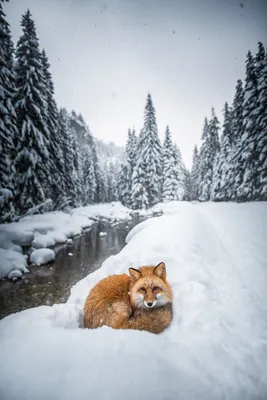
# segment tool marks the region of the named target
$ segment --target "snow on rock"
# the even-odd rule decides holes
[[[86,216],[92,218],[96,219],[100,218],[104,218],[111,221],[129,220],[133,217],[131,217],[132,210],[124,206],[119,202],[110,202],[112,203],[97,204],[84,207],[77,208],[72,211],[72,215]]]
[[[6,277],[8,277],[13,270],[18,270],[24,273],[28,271],[27,268],[27,261],[24,256],[20,253],[12,250],[8,250],[0,248],[0,279],[2,279]]]
[[[9,279],[14,281],[17,280],[17,279],[22,277],[22,273],[21,270],[15,269],[16,270],[12,270],[9,274],[8,277]]]
[[[128,236],[128,243],[120,253],[107,259],[100,268],[75,285],[66,304],[33,308],[7,317],[0,321],[0,347],[1,361],[0,398],[7,400],[21,400],[21,392],[26,400],[44,399],[63,400],[80,399],[121,399],[126,397],[132,399],[231,400],[265,400],[267,391],[267,304],[266,300],[267,274],[266,262],[267,258],[267,202],[248,204],[185,204],[166,215],[148,220],[135,228]],[[127,272],[129,267],[166,262],[168,280],[172,285],[174,296],[174,319],[170,327],[160,335],[128,330],[115,330],[105,327],[94,330],[81,329],[83,305],[90,290],[98,281],[110,274]]]
[[[30,262],[39,266],[43,264],[46,264],[50,262],[55,260],[55,252],[51,249],[44,248],[36,250],[35,250],[31,253],[30,258]]]
[[[99,235],[101,237],[108,235],[107,234],[107,232],[100,232]]]

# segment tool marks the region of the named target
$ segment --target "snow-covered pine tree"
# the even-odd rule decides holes
[[[199,199],[202,201],[209,201],[211,198],[211,193],[213,177],[213,173],[214,161],[216,157],[219,150],[219,122],[215,114],[214,108],[212,108],[212,116],[209,122],[205,118],[202,139],[202,144],[200,150],[200,177],[199,184],[200,190]]]
[[[44,89],[44,94],[47,106],[47,115],[46,122],[49,133],[50,140],[48,145],[49,157],[49,165],[51,181],[51,197],[53,201],[55,209],[64,209],[66,206],[66,195],[65,197],[66,189],[64,183],[64,159],[59,136],[60,132],[58,124],[59,117],[56,102],[54,96],[54,85],[52,80],[52,76],[50,72],[50,65],[44,49],[41,54],[41,58],[43,71]]]
[[[232,133],[233,143],[234,145],[239,142],[243,132],[243,110],[244,96],[244,92],[242,80],[238,79],[236,86],[235,94],[232,106]]]
[[[150,93],[148,94],[144,116],[144,126],[140,135],[139,139],[136,164],[133,181],[133,185],[137,185],[137,189],[133,187],[133,197],[135,193],[140,200],[142,198],[142,204],[147,203],[147,206],[151,206],[158,202],[160,198],[161,178],[162,173],[161,168],[161,144],[158,135],[155,110]],[[141,181],[138,181],[139,177]]]
[[[191,175],[191,200],[198,200],[199,192],[199,158],[198,149],[196,145],[194,147],[192,164]]]
[[[15,155],[15,148],[14,141],[17,135],[16,118],[16,114],[14,109],[15,79],[13,67],[13,45],[11,37],[10,28],[3,11],[2,4],[5,0],[0,0],[0,155],[1,153],[0,162],[0,223],[11,221],[14,215],[14,207],[13,203],[14,191],[14,180],[15,172],[13,162]]]
[[[232,111],[229,107],[227,101],[224,106],[223,115],[224,113],[224,120],[222,132],[221,139],[220,151],[218,151],[214,162],[214,166],[212,188],[212,200],[217,201],[225,201],[229,200],[227,191],[229,179],[232,154],[233,137],[232,136]]]
[[[135,163],[137,144],[137,139],[134,131],[133,134],[129,128],[128,135],[125,149],[125,153],[124,158],[121,164],[120,170],[118,175],[117,190],[119,199],[122,203],[124,205],[128,207],[132,207],[132,201],[131,197],[132,189],[132,179]]]
[[[81,145],[79,145],[79,141],[78,136],[82,133],[84,137],[88,134],[86,125],[81,115],[78,117],[74,110],[68,116],[69,123],[69,127],[70,147],[72,151],[73,163],[74,161],[73,179],[75,183],[75,190],[76,194],[75,199],[75,207],[82,205],[83,192],[83,186],[82,188],[83,177],[82,154]]]
[[[100,203],[104,203],[108,201],[108,175],[106,163],[101,166],[99,164],[98,169],[97,179],[98,191],[98,202]]]
[[[257,123],[256,125],[257,118],[256,113],[258,101],[257,77],[254,58],[249,50],[247,55],[246,66],[246,73],[244,93],[243,114],[243,128],[242,135],[240,139],[240,145],[234,158],[236,167],[235,168],[236,177],[235,181],[236,187],[236,199],[239,201],[255,200],[256,175],[257,173],[256,147],[257,139]]]
[[[24,213],[30,208],[44,202],[50,194],[49,161],[49,154],[48,150],[49,140],[49,131],[46,124],[46,115],[47,105],[44,96],[43,76],[42,69],[41,54],[39,50],[39,45],[34,22],[29,9],[22,17],[21,24],[23,33],[18,42],[16,50],[16,83],[17,87],[15,108],[16,108],[19,137],[17,147],[17,155],[15,161],[17,171],[16,176],[16,182],[18,205],[18,210],[20,214]]]
[[[110,202],[115,201],[117,200],[117,196],[116,177],[116,168],[115,166],[112,162],[107,165],[107,181],[108,185],[107,196],[107,201]]]
[[[131,204],[133,209],[145,209],[149,207],[149,200],[147,191],[146,186],[145,173],[143,169],[142,168],[142,163],[138,162],[134,170],[132,178],[132,183]]]
[[[191,201],[192,199],[192,183],[190,171],[186,168],[184,170],[184,191],[183,200],[186,201]]]
[[[96,192],[96,182],[95,171],[93,161],[93,157],[92,150],[89,144],[85,144],[83,148],[83,205],[86,205],[94,203]]]
[[[168,125],[166,128],[165,135],[162,152],[162,176],[163,180],[162,189],[162,201],[166,202],[174,200],[177,200],[177,185],[175,169],[176,169],[174,154],[174,150],[170,131]]]
[[[168,126],[166,128],[164,142],[162,152],[162,169],[163,173],[162,190],[162,201],[182,200],[184,198],[185,170],[182,160],[180,151],[178,147],[172,142],[171,133]]]
[[[238,157],[240,150],[241,139],[243,132],[243,114],[244,92],[242,80],[239,79],[236,85],[235,94],[232,106],[231,130],[232,144],[232,148],[231,155],[229,155],[228,168],[228,175],[226,184],[224,190],[226,199],[234,201],[236,198],[236,185],[237,187],[236,178],[238,176],[239,170]]]
[[[263,44],[260,41],[258,44],[258,52],[256,55],[256,70],[257,78],[258,100],[257,109],[256,113],[257,117],[256,123],[257,127],[257,140],[256,147],[257,163],[256,167],[257,171],[256,176],[256,180],[255,195],[257,200],[267,200],[267,53],[264,48]]]
[[[182,157],[181,152],[179,148],[175,142],[173,145],[174,152],[175,168],[175,172],[176,190],[176,199],[180,201],[184,199],[185,193],[185,188],[186,170]]]
[[[70,207],[74,207],[78,204],[76,203],[77,197],[76,189],[75,185],[76,183],[74,179],[73,172],[75,168],[74,165],[73,152],[72,143],[70,135],[70,128],[67,110],[62,107],[59,112],[59,117],[58,121],[59,133],[60,142],[63,154],[64,166],[64,181],[63,181],[66,191],[67,205]]]
[[[132,181],[132,177],[128,158],[126,153],[124,158],[121,164],[120,169],[117,176],[117,188],[118,198],[124,206],[131,207],[132,207],[131,187],[130,186]]]

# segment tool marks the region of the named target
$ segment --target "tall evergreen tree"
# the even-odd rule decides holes
[[[49,192],[49,186],[50,182],[49,173],[49,154],[48,150],[49,142],[49,131],[46,124],[47,114],[46,115],[47,105],[44,96],[43,75],[41,57],[34,21],[32,19],[29,9],[22,17],[21,25],[23,33],[18,42],[16,52],[17,63],[16,66],[16,80],[17,86],[16,103],[16,107],[19,135],[17,147],[17,155],[15,161],[16,168],[18,203],[19,212],[23,213],[32,207],[44,202]]]
[[[86,205],[94,203],[96,192],[96,180],[95,171],[94,167],[93,160],[92,150],[88,143],[86,144],[83,149],[83,204]]]
[[[176,192],[176,199],[178,200],[182,200],[184,199],[185,191],[186,168],[182,159],[181,151],[180,150],[176,143],[174,143],[173,146],[174,151],[175,169]]]
[[[217,152],[217,156],[214,163],[214,169],[212,189],[212,199],[217,201],[221,200],[229,200],[227,190],[229,179],[230,170],[232,153],[233,140],[232,133],[232,111],[229,107],[226,101],[224,108],[223,115],[224,113],[224,120],[222,133],[221,140],[220,152]]]
[[[121,164],[117,179],[117,187],[118,197],[122,204],[128,207],[132,207],[132,193],[131,189],[132,177],[130,173],[130,169],[129,162],[126,154],[123,161]]]
[[[58,208],[65,207],[65,193],[66,189],[64,184],[64,162],[62,149],[60,145],[60,140],[59,136],[60,132],[59,127],[59,118],[58,111],[54,95],[54,85],[52,80],[52,76],[50,72],[50,65],[48,59],[44,50],[41,52],[41,57],[43,72],[44,90],[44,94],[47,107],[46,114],[46,123],[49,133],[49,141],[48,145],[49,157],[49,171],[51,179],[51,196],[54,202],[54,207]]]
[[[59,112],[59,121],[58,119],[60,144],[62,149],[63,154],[64,166],[64,180],[63,182],[66,189],[66,195],[67,203],[69,207],[76,207],[76,193],[75,182],[73,178],[73,173],[75,166],[74,167],[73,150],[70,135],[70,129],[67,111],[62,107]]]
[[[236,170],[236,200],[241,201],[251,200],[255,199],[254,188],[255,188],[257,168],[256,167],[256,157],[257,127],[256,123],[257,119],[256,113],[258,101],[257,78],[255,65],[255,61],[250,51],[247,53],[246,68],[246,75],[244,92],[243,115],[243,129],[239,144],[235,158]]]
[[[163,180],[162,195],[162,201],[168,201],[177,200],[177,184],[176,167],[173,143],[172,142],[171,133],[168,126],[166,128],[165,135],[162,152],[163,155],[162,160],[163,164],[162,171]]]
[[[1,153],[0,162],[0,222],[7,222],[11,221],[14,215],[13,196],[14,198],[14,180],[15,172],[13,164],[13,160],[15,155],[15,150],[14,141],[17,135],[16,118],[16,114],[14,108],[15,82],[13,67],[13,45],[11,37],[9,24],[6,20],[2,7],[3,0],[0,0],[0,155]]]
[[[197,146],[194,147],[192,164],[191,175],[191,199],[194,200],[198,200],[199,194],[199,157],[198,150]]]
[[[184,170],[184,191],[183,200],[186,201],[191,201],[193,196],[192,192],[193,188],[192,187],[192,181],[190,172],[186,167]]]
[[[209,154],[210,156],[209,139],[209,126],[207,118],[205,117],[203,130],[202,137],[202,143],[200,148],[199,157],[199,200],[204,201],[208,201],[210,196],[210,192],[209,188],[212,182],[212,166],[210,165]]]
[[[258,52],[256,56],[256,68],[257,80],[258,98],[257,109],[256,113],[257,117],[256,123],[257,127],[257,139],[256,146],[257,164],[256,168],[257,168],[255,191],[255,195],[258,200],[267,200],[267,53],[264,48],[263,44],[260,41],[258,44]]]
[[[229,169],[227,181],[224,188],[226,199],[233,200],[233,202],[236,198],[236,188],[237,184],[236,179],[239,174],[239,170],[240,166],[237,160],[240,152],[240,148],[241,138],[243,134],[243,113],[244,93],[243,84],[240,78],[237,82],[236,87],[235,94],[232,106],[232,119],[231,123],[232,139],[232,148],[231,155],[228,160],[228,169]]]
[[[136,165],[137,140],[134,130],[133,133],[129,128],[128,135],[126,144],[124,160],[122,162],[118,180],[118,186],[117,184],[119,198],[123,205],[128,207],[132,207],[132,198],[133,172]]]
[[[155,110],[150,94],[148,94],[144,116],[144,126],[140,135],[138,144],[136,168],[137,170],[134,174],[133,185],[137,185],[139,188],[133,188],[133,193],[137,194],[138,198],[142,197],[142,203],[151,206],[155,204],[160,199],[161,175],[162,174],[161,167],[161,147],[158,135]],[[140,183],[138,180],[140,177]]]

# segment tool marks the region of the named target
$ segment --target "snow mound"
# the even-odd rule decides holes
[[[7,250],[0,248],[0,279],[2,279],[9,276],[13,270],[18,271],[18,270],[24,273],[28,271],[27,268],[27,261],[23,255],[18,252],[11,250]]]
[[[21,270],[15,269],[17,270],[13,270],[9,273],[8,277],[9,279],[14,281],[17,280],[17,279],[22,277],[22,273]]]
[[[41,249],[35,250],[31,253],[30,258],[30,262],[38,266],[43,265],[41,264],[46,264],[50,262],[55,260],[55,252],[51,249],[43,248]]]
[[[78,399],[123,399],[126,392],[129,399],[162,399],[237,400],[265,400],[267,391],[267,372],[266,368],[267,346],[267,308],[266,297],[267,275],[266,260],[267,224],[267,203],[243,204],[221,204],[214,204],[177,206],[177,211],[142,223],[128,235],[128,243],[120,253],[107,259],[100,268],[75,285],[66,304],[34,308],[9,316],[0,321],[0,347],[1,361],[0,398],[7,400],[21,399],[21,392],[26,400],[45,399],[63,400]],[[168,279],[174,291],[174,319],[169,329],[159,335],[135,331],[118,331],[105,327],[95,330],[82,329],[83,309],[84,302],[91,288],[100,280],[110,274],[126,272],[131,267],[160,262],[166,262]]]

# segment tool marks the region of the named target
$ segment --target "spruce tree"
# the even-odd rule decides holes
[[[160,198],[161,178],[162,173],[161,168],[161,147],[158,135],[155,110],[150,94],[148,94],[144,116],[144,126],[140,135],[137,152],[136,171],[134,174],[133,185],[137,185],[139,188],[133,188],[133,193],[136,193],[138,197],[142,199],[143,204],[147,203],[147,206],[151,206],[158,202]],[[138,177],[140,177],[140,182],[138,182]]]
[[[192,199],[193,194],[192,193],[193,188],[192,185],[192,181],[190,172],[186,167],[184,170],[184,191],[183,200],[186,201],[191,201]]]
[[[94,203],[96,192],[96,179],[94,166],[93,161],[93,156],[91,147],[87,144],[86,144],[83,149],[83,205],[91,204]]]
[[[39,45],[34,22],[32,19],[29,9],[22,17],[21,25],[23,33],[18,42],[16,50],[16,80],[17,88],[15,108],[16,107],[19,136],[17,146],[17,155],[15,161],[17,171],[16,175],[17,179],[16,183],[17,189],[18,207],[20,214],[24,213],[30,208],[44,202],[50,193],[49,160],[49,131],[46,124],[47,116],[46,112],[47,106],[44,96],[43,73],[42,69],[41,54],[39,50]]]
[[[179,148],[175,142],[173,145],[174,153],[175,170],[174,168],[175,173],[176,191],[176,199],[178,200],[182,200],[184,199],[185,191],[186,168],[185,168],[180,149]]]
[[[199,188],[199,200],[204,201],[208,201],[210,197],[210,186],[212,182],[212,167],[209,160],[210,151],[209,144],[209,126],[207,118],[205,117],[203,130],[202,137],[202,143],[200,148],[199,157],[199,182],[198,180]]]
[[[199,160],[198,149],[196,145],[195,145],[193,153],[192,167],[191,172],[191,200],[198,200],[199,194]]]
[[[49,131],[49,137],[50,139],[48,144],[49,158],[49,168],[51,180],[51,195],[56,209],[60,209],[65,207],[65,191],[66,189],[64,184],[64,163],[63,154],[60,142],[59,118],[58,111],[54,95],[54,85],[52,80],[52,76],[50,72],[50,65],[48,59],[44,50],[41,52],[41,58],[43,71],[44,89],[44,94],[47,106],[46,114],[46,124]]]
[[[59,118],[58,122],[59,128],[59,134],[60,142],[63,154],[64,166],[64,180],[63,182],[66,189],[66,195],[67,205],[70,207],[76,207],[76,193],[75,182],[73,176],[74,166],[73,151],[72,144],[70,136],[70,128],[67,111],[62,107],[59,112]]]
[[[246,68],[246,75],[244,92],[243,115],[243,129],[239,147],[235,159],[236,169],[235,167],[236,176],[235,180],[236,184],[236,199],[240,201],[255,200],[255,195],[254,190],[256,182],[257,167],[256,166],[257,162],[256,157],[257,127],[256,123],[257,119],[256,113],[258,101],[257,78],[255,65],[255,61],[250,51],[247,53]]]
[[[118,178],[117,188],[119,199],[122,203],[124,205],[128,207],[132,207],[132,200],[131,196],[132,192],[132,183],[133,171],[136,164],[136,159],[137,139],[134,131],[133,134],[129,128],[128,135],[125,149],[125,153],[123,161],[122,161]]]
[[[0,155],[1,153],[0,162],[0,223],[11,221],[14,215],[14,207],[13,203],[14,193],[14,183],[15,171],[13,161],[15,154],[15,147],[14,142],[17,136],[16,115],[14,108],[15,82],[15,78],[13,68],[13,45],[11,37],[9,24],[6,20],[2,7],[3,0],[0,0],[0,105]]]
[[[146,186],[145,173],[143,169],[142,168],[142,164],[138,163],[135,168],[133,173],[132,180],[132,187],[131,200],[132,208],[135,209],[145,209],[149,207],[149,200],[147,191]]]
[[[235,94],[232,106],[232,118],[231,122],[232,140],[232,148],[231,155],[228,160],[228,176],[226,184],[224,189],[226,198],[234,201],[236,198],[236,188],[237,184],[236,179],[239,173],[239,162],[238,158],[240,154],[241,139],[243,132],[243,112],[244,94],[243,83],[239,78],[236,85]]]
[[[224,108],[223,115],[224,113],[224,120],[222,132],[221,141],[220,152],[217,153],[214,164],[214,168],[212,188],[212,199],[218,201],[225,201],[229,200],[227,190],[229,179],[231,161],[232,153],[233,140],[232,133],[232,112],[228,105],[226,101]]]
[[[163,155],[162,160],[163,165],[162,168],[163,185],[162,186],[162,201],[168,201],[177,200],[177,178],[175,168],[176,170],[176,165],[175,160],[173,143],[172,142],[171,133],[168,126],[166,128],[165,135],[162,152]]]
[[[260,41],[258,44],[258,52],[256,55],[256,72],[258,95],[257,111],[256,112],[257,118],[256,122],[257,128],[257,136],[256,149],[257,163],[256,168],[257,172],[256,174],[255,195],[258,200],[267,200],[267,53],[264,48],[263,44]]]
[[[128,207],[132,207],[133,206],[132,201],[132,187],[131,189],[132,177],[129,162],[127,155],[125,153],[125,156],[121,164],[119,172],[117,178],[117,188],[118,198],[124,206]]]

